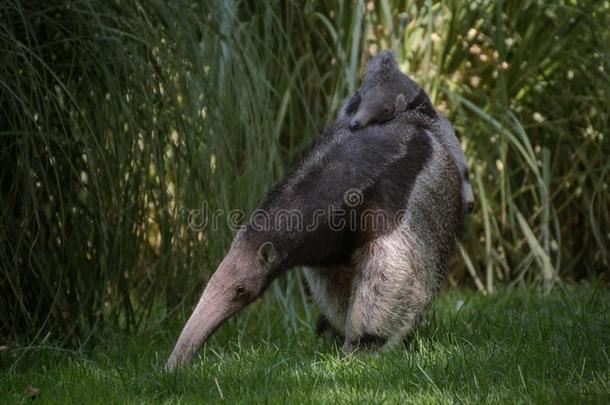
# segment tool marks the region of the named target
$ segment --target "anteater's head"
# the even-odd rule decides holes
[[[353,131],[367,126],[373,123],[383,123],[390,120],[398,113],[405,110],[406,104],[405,98],[403,94],[381,87],[374,87],[361,94],[361,99],[359,107],[354,116],[350,121],[349,127]]]
[[[392,51],[386,50],[380,52],[368,63],[366,72],[361,87],[349,104],[348,114],[354,114],[349,124],[351,130],[356,130],[367,126],[373,123],[382,123],[390,120],[398,113],[407,109],[409,102],[415,99],[421,88],[406,75],[401,72]]]
[[[166,364],[166,370],[172,370],[190,360],[202,345],[223,322],[260,296],[276,275],[281,261],[272,242],[256,242],[243,238],[238,235],[230,250],[210,279],[194,311],[183,329],[171,355]]]

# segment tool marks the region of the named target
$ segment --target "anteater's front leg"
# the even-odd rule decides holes
[[[312,268],[304,267],[304,273],[310,287],[312,293],[320,309],[322,316],[318,322],[317,328],[319,334],[328,331],[330,325],[341,337],[345,336],[345,325],[352,286],[352,281],[354,272],[352,268],[345,266],[327,266],[329,267]]]
[[[418,250],[411,248],[403,233],[398,230],[371,242],[356,252],[356,265],[350,304],[346,321],[346,333],[344,350],[351,351],[357,347],[368,346],[378,347],[387,344],[399,343],[416,327],[430,301],[434,295],[436,284],[431,278],[417,255]]]

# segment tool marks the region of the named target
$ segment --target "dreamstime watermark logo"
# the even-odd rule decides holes
[[[348,189],[345,193],[343,197],[344,202],[347,207],[352,208],[362,205],[364,201],[364,195],[361,189]]]
[[[240,228],[244,223],[247,217],[246,213],[240,209],[234,209],[227,211],[220,209],[212,210],[208,202],[204,200],[200,208],[190,209],[182,207],[180,211],[181,216],[186,217],[186,221],[190,230],[200,232],[205,230],[212,231],[216,231],[225,226],[234,231]]]
[[[322,229],[337,232],[349,231],[354,232],[381,232],[394,229],[406,219],[406,210],[393,211],[386,208],[374,208],[368,206],[363,191],[359,189],[348,189],[336,204],[331,204],[325,207],[317,207],[313,204],[302,203],[300,208],[286,209],[256,209],[248,216],[243,210],[237,209],[226,211],[222,209],[213,210],[207,201],[203,201],[201,208],[191,209],[182,208],[181,213],[186,219],[189,229],[198,232],[205,231],[212,232],[217,231],[222,227],[227,227],[235,232],[245,225],[258,232],[272,231],[281,232],[314,232]]]

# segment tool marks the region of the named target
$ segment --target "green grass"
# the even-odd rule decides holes
[[[549,296],[532,289],[501,290],[494,297],[461,290],[445,291],[428,314],[428,322],[408,345],[377,354],[367,353],[345,356],[339,348],[325,339],[314,336],[306,314],[301,310],[296,311],[301,317],[294,326],[280,311],[274,295],[270,294],[218,331],[193,364],[174,374],[163,373],[162,367],[181,325],[169,330],[150,331],[137,337],[111,338],[91,352],[72,353],[49,347],[41,347],[29,350],[10,349],[1,353],[0,397],[9,402],[31,402],[23,394],[29,385],[40,390],[36,403],[56,402],[63,403],[206,403],[219,401],[249,403],[281,402],[298,403],[398,402],[429,403],[449,402],[514,403],[608,403],[610,397],[610,294],[606,287],[558,287]]]

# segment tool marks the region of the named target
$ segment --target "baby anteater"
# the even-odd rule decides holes
[[[436,111],[424,90],[400,70],[392,52],[385,49],[379,53],[369,62],[364,79],[360,88],[341,111],[339,115],[339,120],[348,119],[350,128],[354,131],[374,123],[384,123],[403,111],[410,111],[417,112],[429,120],[429,127],[431,132],[449,151],[453,157],[460,171],[463,183],[461,191],[465,209],[470,213],[474,207],[474,194],[469,178],[467,162],[464,153],[449,121],[443,114]]]

